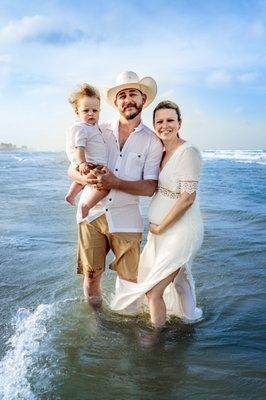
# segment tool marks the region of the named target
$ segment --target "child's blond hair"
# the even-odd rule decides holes
[[[68,100],[75,110],[77,110],[79,100],[83,97],[86,96],[90,97],[94,97],[98,99],[100,102],[100,94],[98,90],[94,87],[86,83],[84,83],[80,85],[77,90],[71,93]]]

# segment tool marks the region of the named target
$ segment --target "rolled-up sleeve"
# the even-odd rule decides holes
[[[162,144],[159,139],[158,140],[155,136],[151,141],[150,147],[145,161],[143,173],[143,179],[147,180],[148,179],[156,180],[158,179],[161,160],[162,158],[163,148]]]

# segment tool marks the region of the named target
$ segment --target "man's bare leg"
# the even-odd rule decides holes
[[[97,276],[98,277],[91,278],[87,275],[84,276],[83,289],[85,298],[90,304],[93,308],[98,308],[101,304],[102,300],[101,295],[101,275]]]

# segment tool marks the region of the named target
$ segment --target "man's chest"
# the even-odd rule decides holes
[[[121,145],[121,141],[119,144],[119,138],[113,135],[108,139],[108,165],[111,170],[118,176],[124,179],[128,179],[133,180],[142,179],[143,172],[147,155],[149,151],[149,141],[144,139],[141,135],[130,136],[126,138],[122,146]]]

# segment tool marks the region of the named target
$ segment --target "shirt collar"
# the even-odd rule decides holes
[[[112,129],[115,136],[118,137],[119,127],[119,119],[115,121],[113,121],[112,125]],[[138,126],[134,129],[132,133],[136,133],[144,129],[145,125],[143,124],[142,120],[141,120]]]
[[[144,123],[143,125],[142,119],[139,124],[134,130],[133,132],[136,132],[134,133],[141,131],[144,127]]]

